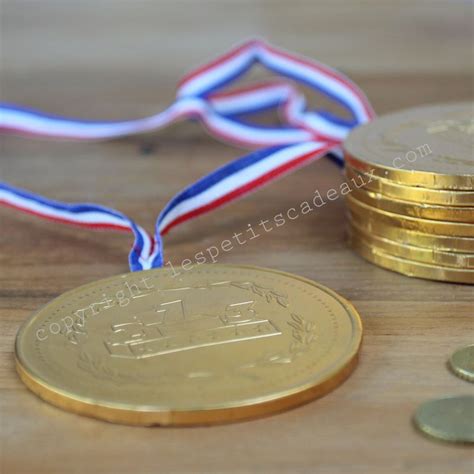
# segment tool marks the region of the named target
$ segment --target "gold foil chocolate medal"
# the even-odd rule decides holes
[[[309,280],[288,274],[254,267],[215,265],[202,265],[177,276],[170,271],[163,269],[121,275],[80,287],[57,298],[31,317],[20,330],[16,343],[17,370],[25,384],[43,399],[66,410],[114,422],[139,425],[186,425],[220,423],[260,416],[302,404],[333,389],[347,377],[356,365],[362,332],[360,317],[350,304],[332,291]]]
[[[355,129],[344,143],[347,164],[356,171],[363,172],[373,168],[375,176],[397,184],[407,186],[404,198],[409,200],[410,186],[426,188],[432,190],[451,190],[455,192],[463,192],[474,193],[474,161],[473,157],[474,133],[474,102],[432,105],[413,108],[382,116],[369,123]]]
[[[472,103],[457,103],[415,108],[384,116],[353,131],[344,145],[347,165],[347,178],[354,188],[347,198],[349,222],[348,228],[351,245],[359,254],[371,262],[406,275],[430,279],[463,283],[474,283],[474,112]]]

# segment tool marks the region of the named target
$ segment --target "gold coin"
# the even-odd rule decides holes
[[[351,246],[357,253],[370,262],[382,267],[408,276],[433,280],[449,282],[474,284],[474,270],[465,269],[429,264],[399,257],[390,254],[382,249],[368,243],[358,235],[349,235],[349,241]]]
[[[459,349],[452,354],[449,360],[449,365],[452,371],[458,376],[470,382],[474,382],[474,345],[470,345]]]
[[[416,411],[414,418],[414,423],[417,428],[425,434],[438,439],[446,441],[462,443],[474,443],[474,396],[459,396],[432,400],[423,403]]]
[[[467,269],[474,269],[474,254],[467,254],[439,251],[429,248],[408,245],[366,232],[363,228],[359,227],[355,222],[351,221],[349,227],[348,231],[352,234],[361,238],[370,245],[378,248],[392,255],[410,260],[436,265]]]
[[[472,157],[474,138],[473,103],[455,103],[421,107],[401,111],[380,117],[373,121],[355,129],[349,136],[344,145],[346,161],[350,166],[362,172],[372,171],[373,175],[405,185],[418,186],[436,189],[461,190],[472,192],[474,188],[474,161]]]
[[[457,222],[474,224],[474,208],[468,207],[455,207],[430,205],[423,203],[416,203],[389,198],[369,190],[357,189],[352,190],[352,197],[372,207],[385,211],[406,216],[417,217],[415,218],[438,220],[448,222]]]
[[[221,423],[261,416],[305,403],[332,390],[346,379],[356,364],[362,333],[361,320],[352,305],[331,290],[304,278],[281,272],[249,266],[199,265],[178,275],[170,268],[120,275],[86,285],[63,294],[33,315],[22,327],[16,338],[17,370],[24,383],[41,398],[65,410],[118,423],[141,425],[188,425]]]
[[[366,212],[359,213],[357,209],[353,208],[349,213],[348,219],[356,223],[356,225],[367,233],[385,237],[393,241],[407,245],[411,245],[419,247],[431,248],[436,251],[445,251],[453,253],[474,253],[474,239],[464,237],[454,237],[430,234],[423,233],[403,228],[376,220],[367,217]]]
[[[445,206],[465,206],[474,207],[474,192],[464,191],[452,191],[432,189],[416,186],[407,186],[379,177],[375,177],[368,174],[361,173],[347,165],[346,172],[348,182],[352,182],[355,186],[363,184],[364,189],[383,194],[388,198],[397,199],[407,201]]]
[[[352,193],[346,196],[346,201],[349,208],[354,213],[365,214],[366,218],[377,220],[385,224],[394,225],[402,228],[429,234],[459,237],[474,237],[474,225],[466,223],[440,221],[429,219],[422,219],[415,217],[407,216],[375,208],[362,202],[354,197],[353,198]]]

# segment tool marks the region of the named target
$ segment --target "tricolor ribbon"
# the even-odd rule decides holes
[[[0,182],[0,204],[58,222],[95,229],[133,232],[135,240],[129,255],[129,263],[132,271],[163,266],[162,237],[173,227],[251,192],[273,180],[331,152],[341,161],[339,146],[352,128],[373,119],[374,112],[362,91],[344,75],[320,63],[297,56],[276,48],[260,40],[252,40],[233,49],[228,53],[188,74],[179,83],[175,102],[162,112],[146,118],[123,121],[87,121],[49,115],[33,110],[0,103],[0,131],[25,136],[77,140],[104,140],[158,130],[180,120],[198,118],[211,135],[228,143],[247,148],[263,148],[230,162],[184,189],[170,200],[158,217],[153,237],[121,212],[94,204],[67,204],[45,198]],[[305,98],[290,81],[263,82],[246,87],[223,91],[228,86],[240,78],[257,62],[275,74],[310,87],[341,106],[349,118],[338,117],[323,110],[312,110],[307,107]],[[277,108],[280,113],[282,126],[263,126],[247,121],[242,118],[270,108]]]

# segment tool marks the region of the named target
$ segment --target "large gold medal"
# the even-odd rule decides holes
[[[31,317],[20,330],[16,343],[17,369],[24,383],[44,400],[67,410],[114,422],[139,425],[185,425],[219,423],[260,416],[301,404],[330,391],[343,381],[355,367],[362,334],[361,320],[352,305],[332,291],[309,280],[277,271],[245,266],[203,265],[178,275],[165,268],[121,275],[85,285],[60,296]]]

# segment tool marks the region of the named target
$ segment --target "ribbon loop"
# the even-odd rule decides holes
[[[211,135],[226,142],[247,148],[267,147],[230,162],[184,189],[171,199],[157,218],[154,238],[122,213],[96,204],[67,204],[45,198],[0,182],[0,204],[50,220],[93,229],[103,229],[133,232],[135,239],[128,258],[131,271],[163,266],[162,236],[177,225],[212,210],[253,191],[275,179],[330,152],[337,154],[340,145],[352,128],[373,119],[374,113],[364,93],[344,75],[318,62],[303,58],[274,47],[261,40],[251,40],[233,49],[224,55],[186,75],[178,85],[176,101],[163,111],[150,117],[121,121],[87,121],[49,115],[30,109],[8,104],[0,104],[0,131],[28,136],[82,140],[104,140],[158,130],[180,120],[198,118]],[[304,96],[295,86],[296,82],[311,88],[342,107],[350,118],[335,116],[323,110],[309,110]],[[292,81],[267,81],[226,91],[221,90],[238,80],[257,62],[272,72]],[[279,109],[282,125],[264,126],[241,119],[272,107]]]

